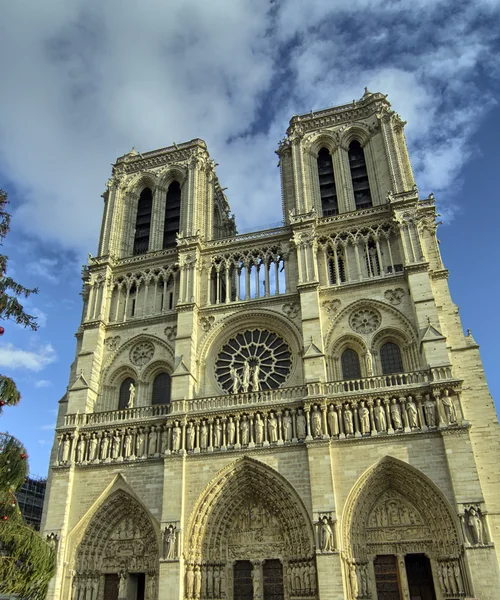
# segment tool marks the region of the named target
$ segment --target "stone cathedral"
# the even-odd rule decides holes
[[[116,160],[107,187],[98,253],[83,270],[83,311],[68,388],[60,402],[42,530],[57,548],[58,567],[47,598],[54,600],[497,600],[500,596],[500,433],[495,409],[487,387],[477,345],[470,332],[464,335],[436,238],[436,210],[433,196],[420,198],[412,172],[402,122],[383,94],[366,91],[361,99],[348,104],[293,117],[278,149],[283,226],[240,235],[205,143],[200,138],[142,154],[134,150]]]

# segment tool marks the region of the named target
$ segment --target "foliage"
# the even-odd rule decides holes
[[[28,473],[28,455],[21,442],[9,434],[0,433],[0,594],[11,594],[26,600],[44,600],[49,582],[55,571],[55,550],[46,543],[38,532],[24,522],[16,500],[15,493],[26,480]],[[25,312],[18,298],[22,297],[27,298],[38,290],[25,288],[6,275],[8,257],[0,254],[0,320],[11,320],[31,330],[37,330],[36,319]],[[12,406],[19,403],[21,396],[14,381],[10,378],[0,374],[0,415],[4,406]],[[0,244],[10,230],[10,214],[6,212],[7,194],[0,189]],[[0,336],[4,334],[4,327],[0,326]]]

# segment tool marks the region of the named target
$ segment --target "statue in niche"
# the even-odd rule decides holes
[[[193,566],[189,565],[188,564],[186,571],[186,597],[188,598],[192,598],[193,596],[194,578]]]
[[[77,443],[76,456],[76,461],[80,463],[84,461],[85,444],[84,437],[80,436]]]
[[[164,428],[159,427],[160,431],[160,445],[159,452],[162,456],[165,453],[167,444],[167,433]]]
[[[201,424],[200,431],[200,448],[205,450],[208,446],[208,427],[207,423],[204,419]]]
[[[227,442],[230,446],[234,445],[235,441],[235,436],[236,428],[235,423],[232,416],[228,418],[227,429]]]
[[[94,431],[91,436],[89,443],[89,461],[93,461],[96,459],[97,455],[97,449],[98,441],[96,433]]]
[[[261,389],[259,377],[260,371],[260,365],[257,363],[254,368],[252,374],[252,391],[258,391]]]
[[[329,405],[327,415],[327,419],[329,430],[331,436],[339,436],[339,428],[338,415],[335,409],[334,405]]]
[[[137,456],[142,457],[145,455],[145,435],[144,430],[140,427],[136,442],[137,446]]]
[[[174,428],[173,426],[172,433],[172,451],[176,452],[180,450],[181,440],[181,429],[178,421],[175,421]]]
[[[451,593],[454,594],[458,593],[458,591],[454,575],[453,565],[449,562],[447,566],[448,576],[448,580]]]
[[[354,599],[357,599],[359,595],[359,587],[357,574],[355,565],[350,563],[349,568],[349,572],[351,585],[352,595]]]
[[[282,421],[284,441],[291,441],[293,434],[292,422],[292,418],[288,409],[285,409]]]
[[[429,394],[425,394],[424,408],[425,416],[428,427],[436,427],[436,409],[434,401],[431,399]]]
[[[297,438],[300,439],[305,439],[306,435],[306,419],[303,410],[299,407],[297,414],[296,420],[297,426]]]
[[[176,558],[176,530],[172,523],[169,527],[164,530],[164,556],[166,560],[171,560]]]
[[[408,418],[410,428],[418,428],[418,418],[417,409],[414,401],[412,396],[409,396],[407,400],[406,407]]]
[[[401,415],[401,411],[400,407],[397,403],[397,399],[393,397],[390,409],[392,419],[395,431],[403,428],[402,420]]]
[[[124,454],[127,459],[132,453],[132,433],[131,429],[127,429],[126,434],[124,438]]]
[[[320,547],[323,552],[330,552],[334,550],[334,538],[333,529],[327,516],[326,515],[321,518],[320,524]]]
[[[192,422],[190,421],[187,426],[187,448],[188,450],[192,450],[194,449],[195,437],[195,428]]]
[[[71,440],[69,435],[66,435],[63,440],[63,444],[62,461],[63,463],[67,463],[69,461],[71,444]]]
[[[484,541],[482,522],[481,516],[479,511],[480,510],[472,506],[466,510],[466,522],[468,526],[471,536],[474,545],[483,545]]]
[[[311,421],[312,435],[314,438],[321,437],[322,433],[321,412],[319,411],[317,406],[314,406],[312,412],[311,417]]]
[[[121,438],[118,434],[118,432],[114,432],[112,438],[112,445],[111,458],[115,460],[119,457],[120,453]]]
[[[352,411],[349,406],[350,405],[346,405],[344,409],[344,424],[345,434],[348,435],[353,435],[354,431],[353,426],[353,415]]]
[[[129,398],[127,403],[126,408],[129,409],[133,408],[135,403],[136,388],[133,382],[131,382],[129,388]]]
[[[457,422],[457,418],[455,406],[453,400],[453,398],[449,396],[449,392],[446,388],[442,393],[441,400],[442,404],[443,404],[445,420],[447,424],[452,424]]]
[[[119,572],[119,586],[118,597],[121,598],[126,598],[127,596],[127,585],[128,573],[123,572]]]
[[[103,435],[101,442],[101,449],[100,447],[101,453],[101,459],[103,460],[107,459],[108,455],[109,443],[109,436],[108,432],[104,432]]]
[[[220,572],[219,567],[217,564],[214,568],[213,575],[213,594],[214,598],[219,598],[220,592]]]
[[[253,600],[261,600],[261,587],[260,568],[260,564],[254,564],[252,571],[253,593]]]
[[[360,408],[358,409],[358,413],[360,421],[361,431],[362,434],[366,434],[370,433],[370,417],[369,410],[366,406],[364,401],[360,401]]]
[[[366,565],[361,565],[359,568],[361,594],[364,598],[368,596],[368,578],[367,569]]]
[[[277,433],[278,423],[274,413],[272,412],[271,412],[268,419],[268,425],[269,441],[270,443],[277,442]]]
[[[92,585],[92,600],[96,600],[98,599],[99,585],[99,577],[95,578],[94,579]]]
[[[458,561],[455,561],[453,565],[453,571],[454,577],[456,584],[457,593],[463,596],[464,590],[461,576],[460,567]]]
[[[218,448],[221,444],[222,432],[222,425],[218,416],[215,420],[214,425],[214,432],[213,436],[214,438],[213,443],[214,447]]]
[[[258,445],[263,443],[264,423],[259,412],[255,416],[255,441]]]
[[[149,436],[149,455],[153,455],[157,453],[157,437],[156,427],[152,426]]]
[[[378,432],[382,431],[387,432],[387,423],[385,410],[381,403],[381,399],[376,399],[375,403],[374,412],[375,427]]]
[[[201,570],[200,568],[197,564],[194,568],[194,593],[196,598],[199,598],[201,594],[202,585],[201,584]]]
[[[241,386],[244,393],[248,392],[249,388],[250,380],[250,364],[248,360],[245,360],[243,368],[243,374]]]
[[[240,434],[241,444],[244,445],[248,445],[249,441],[249,424],[248,419],[246,415],[243,415],[242,418],[240,425]]]
[[[374,365],[374,359],[372,353],[368,350],[367,350],[365,355],[365,359],[366,371],[368,377],[369,377],[373,376],[375,372]]]
[[[232,393],[236,395],[239,391],[242,385],[242,381],[235,367],[231,365],[230,370],[230,375],[232,379],[233,384],[232,387]]]

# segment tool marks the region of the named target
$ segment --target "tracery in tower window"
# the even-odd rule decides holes
[[[356,210],[372,207],[372,201],[364,152],[359,141],[353,140],[350,144],[348,154],[355,202]]]
[[[137,208],[136,224],[133,251],[133,255],[137,255],[147,253],[149,248],[149,243],[152,207],[152,191],[149,187],[143,189],[140,195]]]
[[[355,379],[361,378],[361,372],[359,356],[355,350],[348,348],[343,352],[341,356],[342,376],[344,380]]]
[[[179,231],[180,220],[181,190],[179,182],[173,181],[169,186],[166,196],[166,201],[164,225],[163,244],[163,248],[168,248],[176,245],[176,235]]]
[[[255,328],[247,330],[230,339],[221,349],[216,360],[216,378],[223,389],[229,393],[247,392],[279,388],[289,377],[292,366],[292,355],[289,345],[275,333],[267,330]]]
[[[391,342],[386,342],[380,350],[380,358],[382,369],[382,373],[384,374],[400,373],[404,371],[403,363],[400,348],[395,344]]]
[[[323,147],[319,152],[317,162],[319,179],[322,214],[324,216],[338,215],[338,203],[336,186],[335,182],[332,158],[328,149]]]
[[[153,383],[152,398],[152,405],[157,405],[166,404],[170,403],[171,397],[171,377],[167,372],[162,372],[156,376]]]
[[[346,281],[345,258],[345,249],[338,247],[334,249],[329,245],[327,252],[329,282],[332,286]]]

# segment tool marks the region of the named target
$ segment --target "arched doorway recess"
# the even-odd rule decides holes
[[[470,592],[463,554],[463,545],[457,521],[447,500],[438,488],[419,470],[397,459],[387,456],[361,476],[348,497],[342,519],[342,536],[344,568],[349,598],[355,600],[373,598],[397,600],[416,595],[425,600],[466,597]]]
[[[97,600],[116,600],[126,598],[153,600],[157,599],[157,582],[159,558],[158,547],[158,536],[151,519],[142,505],[133,497],[123,490],[117,490],[111,494],[93,516],[77,548],[74,566],[73,597]]]
[[[296,491],[279,473],[260,462],[244,457],[221,471],[207,487],[193,509],[185,539],[185,599],[232,600],[236,597],[258,600],[266,597],[287,600],[293,597],[317,598],[317,582],[313,528],[308,513]]]

